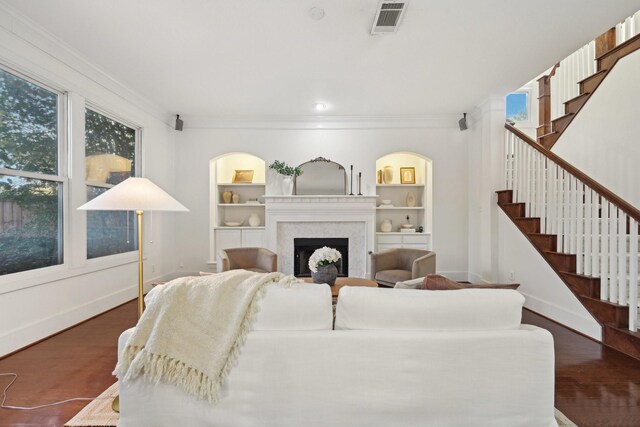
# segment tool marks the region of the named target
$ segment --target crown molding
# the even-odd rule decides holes
[[[107,90],[150,115],[172,127],[172,121],[167,117],[174,117],[171,112],[161,107],[136,91],[105,72],[89,61],[80,53],[30,19],[6,4],[0,4],[0,27],[9,34],[38,50],[43,54],[56,61],[72,71],[81,75],[90,81]],[[23,59],[33,64],[32,58],[26,58],[21,51]],[[73,88],[64,88],[71,91]]]
[[[351,129],[404,129],[427,128],[457,128],[458,115],[402,116],[213,116],[181,115],[185,129],[277,129],[300,130],[328,130]]]

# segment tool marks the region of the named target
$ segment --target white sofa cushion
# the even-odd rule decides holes
[[[267,285],[259,306],[259,311],[253,326],[253,330],[261,331],[278,330],[333,330],[333,315],[331,289],[327,284],[316,284],[302,283],[293,285],[289,288],[285,288],[275,285]],[[156,285],[145,297],[145,304],[149,305],[155,297],[157,292],[160,292],[165,285]]]
[[[394,289],[355,287],[343,287],[340,292],[336,313],[335,329],[361,329],[376,330],[383,329],[447,331],[459,331],[515,329],[520,325],[524,298],[518,291],[497,289],[464,289],[456,291],[429,291],[408,289],[401,291]]]
[[[333,320],[331,288],[325,284],[305,284],[295,284],[288,288],[283,288],[276,285],[268,285],[260,302],[259,311],[253,327],[254,331],[297,330],[332,330]]]

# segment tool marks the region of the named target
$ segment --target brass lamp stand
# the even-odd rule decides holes
[[[172,211],[187,211],[189,210],[147,178],[135,177],[130,177],[78,208],[80,210],[135,211],[137,216],[138,236],[138,320],[142,315],[144,308],[143,252],[142,216],[145,210]],[[112,403],[112,407],[115,412],[119,412],[119,394]]]
[[[142,228],[142,218],[144,211],[140,210],[136,210],[138,233],[138,321],[141,317],[144,310],[144,291],[143,268],[143,254],[142,239],[143,235]],[[112,407],[113,411],[118,413],[120,412],[119,399],[119,394],[115,396],[115,397],[112,403]]]

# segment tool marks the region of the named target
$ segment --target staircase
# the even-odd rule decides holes
[[[551,120],[551,89],[552,79],[557,73],[558,67],[563,68],[562,62],[554,67],[550,74],[539,79],[539,109],[540,125],[537,129],[537,140],[544,148],[551,149],[558,139],[573,120],[588,100],[620,59],[640,49],[640,33],[615,46],[617,31],[613,28],[596,39],[594,44],[595,48],[595,72],[578,82],[579,94],[564,103],[564,114]],[[586,54],[587,65],[578,65],[577,68],[589,68],[594,59]]]
[[[507,131],[505,142],[505,180],[506,190],[498,191],[498,205],[526,237],[584,306],[601,325],[603,344],[640,360],[640,335],[638,331],[639,245],[640,211],[627,203],[559,157],[511,126],[506,125]]]

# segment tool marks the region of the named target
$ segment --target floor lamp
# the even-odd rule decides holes
[[[131,177],[120,183],[78,208],[79,210],[118,211],[135,211],[137,216],[138,234],[138,319],[142,314],[144,309],[143,252],[143,234],[142,219],[144,211],[179,211],[188,212],[189,210],[147,178]],[[119,396],[113,401],[113,409],[119,413]]]

